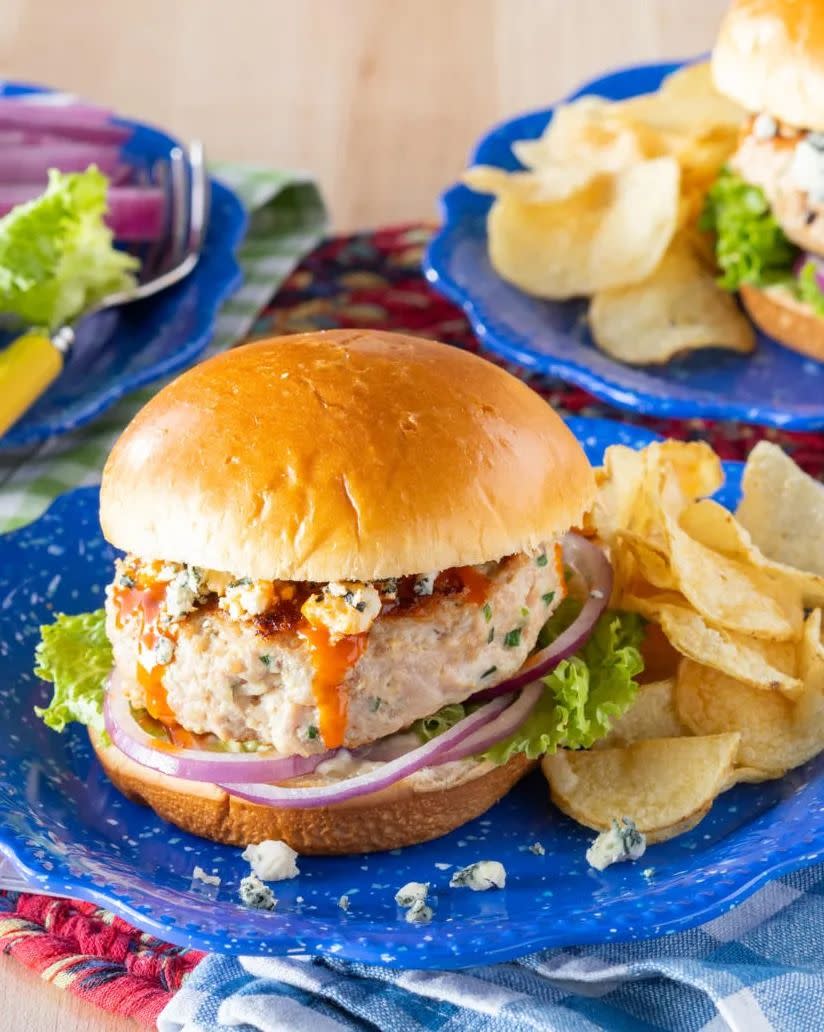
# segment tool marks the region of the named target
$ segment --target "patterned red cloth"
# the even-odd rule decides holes
[[[429,337],[477,351],[479,346],[461,312],[429,288],[420,271],[421,254],[433,230],[417,225],[331,239],[315,250],[298,268],[255,324],[254,337],[340,327],[369,327],[398,330]],[[203,955],[199,952],[179,949],[147,935],[92,904],[34,896],[0,893],[0,947],[46,979],[109,1011],[131,1017],[144,1026],[153,1026],[160,1011]],[[602,403],[583,390],[500,363],[526,380],[562,413],[612,418],[646,426],[670,437],[708,440],[723,459],[744,459],[755,443],[764,437],[779,442],[809,473],[824,476],[824,434],[817,432],[790,433],[731,422],[657,420],[624,413]]]
[[[160,1012],[180,986],[183,979],[202,959],[202,952],[174,947],[142,932],[107,911],[89,903],[24,894],[1,893],[0,898],[0,944],[4,953],[13,956],[44,979],[105,1010],[132,1018],[141,1026],[154,1027]]]

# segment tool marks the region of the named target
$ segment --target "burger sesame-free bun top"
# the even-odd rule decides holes
[[[427,340],[379,331],[338,330],[264,340],[231,350],[190,369],[158,393],[136,416],[117,442],[103,471],[100,518],[105,536],[115,546],[144,558],[176,561],[258,579],[369,580],[476,564],[535,547],[578,523],[594,496],[594,475],[577,441],[551,407],[526,385],[498,367],[466,351]]]
[[[712,71],[717,88],[752,112],[766,112],[781,121],[800,129],[824,130],[824,0],[734,0],[722,23],[712,58]]]

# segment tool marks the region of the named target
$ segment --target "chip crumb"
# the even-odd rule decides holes
[[[528,847],[529,851],[536,855],[541,856],[545,855],[546,851],[542,843],[537,841]]]
[[[350,911],[350,901],[349,896],[344,894],[345,895],[341,895],[338,901],[338,907],[342,910],[347,913]]]
[[[656,867],[649,867],[642,870],[642,875],[645,879],[649,880],[655,875],[656,871]]]
[[[206,885],[218,887],[221,883],[221,878],[216,875],[211,875],[198,865],[196,865],[192,873],[192,880],[196,879]]]

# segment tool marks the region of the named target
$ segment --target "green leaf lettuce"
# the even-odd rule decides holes
[[[53,623],[40,627],[41,639],[35,651],[35,675],[53,684],[53,698],[47,708],[35,707],[35,712],[53,730],[62,732],[68,723],[77,722],[104,733],[103,712],[104,685],[113,665],[112,649],[105,632],[105,612],[101,609],[93,612],[74,615],[59,614]]]
[[[46,191],[31,201],[16,206],[0,220],[0,312],[16,317],[25,325],[52,330],[73,319],[108,293],[128,288],[139,263],[135,258],[114,248],[112,234],[104,222],[108,181],[106,176],[93,166],[84,172],[67,173],[51,170]]]
[[[699,224],[702,229],[716,233],[716,259],[722,273],[718,283],[727,290],[736,291],[743,283],[759,287],[791,282],[793,277],[792,269],[798,250],[786,236],[772,213],[769,202],[761,188],[747,182],[728,168],[724,168],[708,192]]]

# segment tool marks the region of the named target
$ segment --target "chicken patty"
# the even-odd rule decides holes
[[[731,159],[729,164],[742,178],[763,190],[777,221],[789,239],[805,250],[824,254],[824,138],[823,134],[786,131],[765,116],[759,116]]]
[[[517,555],[492,565],[484,599],[468,598],[466,592],[430,596],[411,608],[383,614],[373,621],[356,658],[339,681],[346,712],[342,746],[353,748],[391,734],[428,715],[512,676],[524,663],[544,623],[564,594],[558,551],[551,549],[537,556]],[[262,618],[236,618],[214,603],[194,609],[177,621],[174,654],[161,670],[166,700],[178,723],[195,734],[212,734],[225,741],[262,743],[284,754],[310,755],[328,748],[321,733],[322,715],[318,707],[317,656],[312,643],[298,628],[279,629]],[[145,706],[146,690],[135,675],[145,629],[136,617],[124,619],[110,592],[107,601],[107,631],[129,700],[135,708]]]

